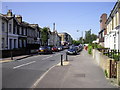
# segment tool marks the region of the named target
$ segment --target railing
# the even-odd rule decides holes
[[[118,50],[113,50],[105,49],[107,50],[103,50],[103,54],[109,57],[110,58],[111,58],[118,61],[120,60],[120,51]]]

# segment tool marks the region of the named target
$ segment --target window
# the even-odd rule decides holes
[[[16,48],[16,39],[14,39],[14,48]]]
[[[17,34],[19,34],[19,26],[17,26]]]
[[[22,27],[21,33],[22,32],[21,34],[24,35],[24,28]]]
[[[22,45],[22,40],[19,40],[19,46],[21,49]]]
[[[9,24],[9,32],[12,32],[12,26],[13,25]]]
[[[20,36],[22,33],[22,28],[20,26],[19,31]]]
[[[13,30],[13,34],[17,34],[17,26],[15,26]]]
[[[26,47],[26,40],[24,40],[24,47]]]
[[[24,27],[24,35],[26,35],[26,29]]]
[[[12,49],[12,39],[9,39],[9,48]]]
[[[114,49],[116,49],[116,44],[114,44]]]
[[[4,48],[4,38],[2,38],[2,48]]]
[[[5,31],[5,23],[2,23],[2,31]]]
[[[15,34],[17,34],[17,26],[15,26]]]
[[[116,43],[116,37],[114,37],[114,43]]]

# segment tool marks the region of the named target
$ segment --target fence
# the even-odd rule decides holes
[[[117,61],[119,61],[120,59],[120,51],[119,50],[115,50],[105,49],[100,49],[102,50],[98,50],[100,51],[104,54],[103,55],[109,56],[108,57],[113,59]]]

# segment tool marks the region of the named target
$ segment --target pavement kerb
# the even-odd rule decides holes
[[[20,60],[26,58],[33,56],[34,55],[30,55],[23,57],[11,60],[6,60],[8,59],[4,60],[0,60],[0,63],[5,63],[15,61]],[[14,58],[14,57],[13,56],[13,58]]]
[[[50,68],[41,76],[39,78],[32,86],[31,88],[36,88],[36,87],[41,80],[47,75],[47,73],[55,67],[57,66],[61,66],[62,68],[61,63],[60,61],[59,63],[54,65]],[[66,65],[70,64],[69,63],[69,59],[68,61],[64,60],[63,61],[63,66]],[[65,63],[64,64],[64,62],[65,62]],[[66,62],[67,62],[67,63],[66,64]]]
[[[34,55],[30,55],[20,58],[14,60],[20,60],[26,58],[33,56]]]

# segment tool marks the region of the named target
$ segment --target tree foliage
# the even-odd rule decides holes
[[[93,34],[91,34],[91,29],[85,32],[85,36],[84,43],[89,44],[87,43],[92,43],[93,41],[97,39],[97,35]]]
[[[72,43],[72,44],[77,45],[81,44],[80,43],[80,41],[73,40]]]
[[[48,29],[49,28],[45,27],[41,30],[41,37],[42,45],[45,46],[48,44]]]

